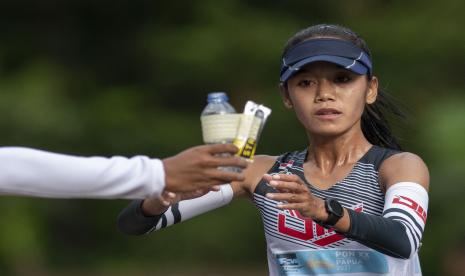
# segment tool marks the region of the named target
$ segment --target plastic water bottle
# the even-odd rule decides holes
[[[240,118],[240,114],[237,114],[233,106],[228,101],[228,95],[224,92],[214,92],[208,94],[207,102],[208,103],[201,114],[201,123],[204,143],[209,144],[228,143],[232,143],[236,136]],[[220,170],[238,172],[242,170],[235,167],[219,167]],[[221,156],[230,156],[230,153],[222,153]]]
[[[208,94],[207,101],[208,103],[201,114],[201,120],[203,137],[204,143],[208,144],[225,143],[232,143],[235,137],[239,120],[239,116],[233,106],[229,103],[227,94],[224,92],[214,92]]]

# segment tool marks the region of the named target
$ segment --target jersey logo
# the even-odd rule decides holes
[[[421,218],[424,223],[426,223],[427,215],[426,211],[416,202],[413,200],[405,196],[396,195],[393,199],[392,204],[400,204],[408,207],[411,209]]]
[[[279,171],[275,173],[270,174],[272,175],[277,174],[285,174],[289,175],[294,174],[289,170],[291,170],[294,164],[294,160],[290,160],[287,162],[283,162],[279,164]]]
[[[281,170],[287,170],[291,168],[292,168],[293,164],[294,164],[294,160],[289,160],[289,161],[284,163],[280,163],[279,168]]]
[[[339,241],[346,237],[335,232],[334,229],[328,229],[318,224],[311,219],[304,218],[297,210],[284,210],[278,214],[278,231],[282,234],[301,240],[305,241],[309,241],[313,244],[320,246],[326,246]],[[363,212],[363,204],[358,204],[353,209],[357,212]],[[288,217],[292,217],[296,219],[298,225],[288,223]]]

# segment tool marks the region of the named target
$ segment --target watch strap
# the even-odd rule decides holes
[[[343,214],[343,208],[341,204],[336,200],[331,198],[326,198],[325,201],[325,208],[328,214],[328,217],[324,224],[331,227],[333,226],[342,218]],[[332,208],[331,204],[335,204],[339,205],[338,208],[342,210],[342,213],[336,213],[336,211]]]

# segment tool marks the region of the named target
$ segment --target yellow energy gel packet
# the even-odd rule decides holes
[[[240,149],[236,155],[247,159],[251,161],[252,160],[256,150],[258,140],[262,131],[267,118],[272,110],[262,105],[260,105],[252,101],[248,101],[245,106],[243,115],[241,115],[239,125],[237,131],[236,137],[232,143]]]

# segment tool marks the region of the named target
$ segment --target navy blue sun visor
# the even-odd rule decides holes
[[[324,61],[336,64],[357,74],[364,75],[366,74],[370,76],[372,75],[372,65],[371,60],[367,53],[352,43],[340,39],[324,38],[315,39],[307,40],[298,44],[289,50],[282,60],[282,65],[280,75],[280,81],[285,82],[307,64],[318,61]]]

